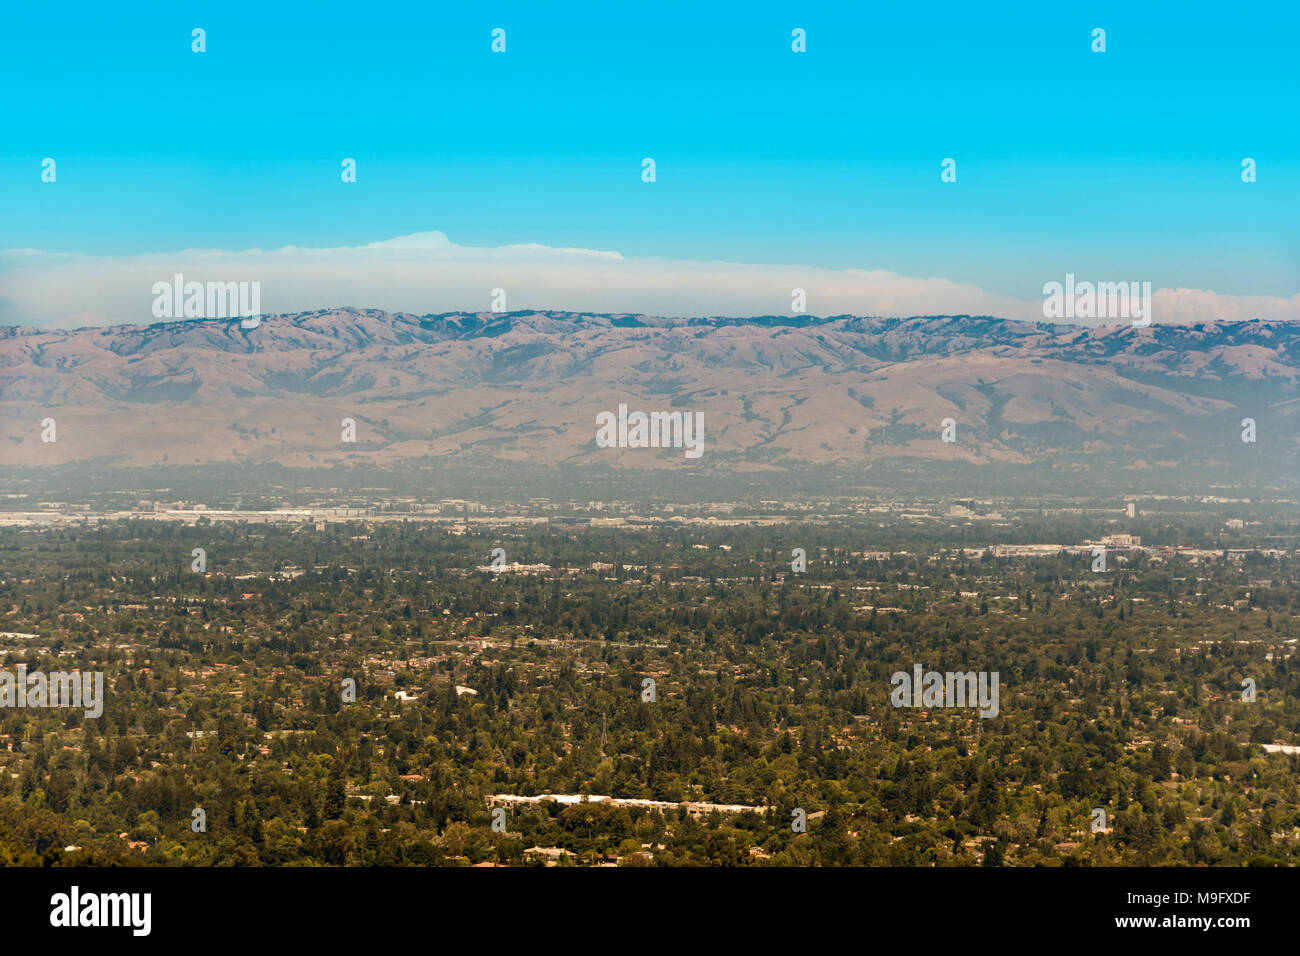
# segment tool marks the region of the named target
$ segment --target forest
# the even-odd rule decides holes
[[[970,530],[916,532],[904,522],[609,528],[560,523],[454,529],[414,518],[405,522],[257,523],[105,521],[52,529],[0,528],[0,668],[104,673],[103,715],[92,719],[76,708],[0,709],[0,863],[13,865],[376,866],[562,865],[901,866],[1291,865],[1300,860],[1300,594],[1295,550],[1220,549],[1210,529],[1153,529],[1148,536],[1201,541],[1198,557],[1162,548],[1114,549],[1102,574],[1079,552],[1001,558],[972,542]],[[898,707],[891,703],[891,674],[916,667],[1000,675],[997,716],[961,707]],[[1018,539],[1079,542],[1081,527],[1044,518]],[[504,804],[494,796],[572,795],[576,799]],[[193,571],[193,548],[205,548],[205,570]],[[805,570],[795,571],[793,548],[806,551]]]

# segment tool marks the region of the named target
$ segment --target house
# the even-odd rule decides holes
[[[576,859],[577,855],[571,851],[558,847],[544,847],[534,846],[524,851],[525,858],[543,859],[547,866],[553,866],[567,858],[572,858]]]

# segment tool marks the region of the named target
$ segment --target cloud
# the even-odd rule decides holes
[[[1168,315],[1177,317],[1174,321],[1185,323],[1205,322],[1214,320],[1237,321],[1259,318],[1295,321],[1300,320],[1300,293],[1290,297],[1246,296],[1227,296],[1204,290],[1177,288],[1157,290],[1154,294],[1153,311],[1157,318]]]
[[[901,316],[928,314],[984,314],[1024,320],[1042,320],[1042,300],[1019,300],[940,278],[915,278],[882,271],[624,257],[617,252],[527,244],[474,248],[453,243],[441,232],[425,232],[355,247],[228,251],[199,249],[116,257],[95,257],[31,250],[0,251],[0,324],[54,328],[154,322],[152,285],[181,273],[189,281],[260,281],[262,311],[268,315],[349,306],[424,314],[457,311],[487,311],[495,288],[505,289],[507,310],[529,309],[643,313],[670,316],[789,314],[793,288],[805,289],[808,313]],[[1244,318],[1300,319],[1300,298],[1225,296],[1207,290],[1163,289],[1155,291],[1155,322],[1182,322]]]

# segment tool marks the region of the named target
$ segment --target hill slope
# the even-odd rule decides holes
[[[1175,326],[1088,328],[962,316],[900,319],[779,317],[679,321],[642,316],[542,313],[414,315],[340,309],[268,318],[251,331],[230,320],[202,320],[70,331],[0,329],[0,463],[16,466],[89,462],[135,466],[252,463],[305,467],[339,464],[389,466],[420,461],[494,466],[514,461],[557,466],[605,463],[621,468],[784,469],[850,462],[869,467],[888,461],[1097,468],[1295,471],[1300,445],[1300,328],[1263,321]],[[597,449],[595,416],[622,403],[633,409],[703,412],[705,454],[690,461],[679,450]],[[1242,444],[1240,421],[1255,418],[1259,443]],[[955,419],[957,442],[940,442],[941,420]],[[341,419],[356,420],[356,443],[341,442]],[[41,442],[41,421],[57,422],[57,443]]]

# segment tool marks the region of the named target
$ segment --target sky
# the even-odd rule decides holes
[[[580,308],[579,299],[609,310],[701,314],[789,311],[789,290],[754,299],[754,267],[765,267],[774,290],[807,273],[810,312],[932,311],[954,289],[969,290],[966,312],[1034,310],[1048,280],[1149,281],[1170,296],[1281,318],[1300,318],[1300,71],[1300,5],[1289,3],[964,4],[646,3],[570,5],[542,1],[488,4],[282,3],[8,4],[0,46],[0,324],[64,325],[153,320],[142,278],[239,261],[242,273],[193,277],[260,279],[269,310],[325,307],[288,281],[327,259],[351,305],[434,312],[487,307],[488,290],[419,281],[395,297],[387,254],[410,256],[398,237],[445,235],[418,248],[478,251],[488,282],[518,290],[510,307]],[[671,288],[677,277],[710,273],[697,307]],[[343,158],[356,159],[356,183],[340,181]],[[792,29],[806,30],[807,53],[791,51]],[[1241,161],[1255,159],[1258,181],[1242,183]],[[191,52],[194,27],[206,30],[206,53]],[[506,30],[506,53],[491,52],[494,28]],[[56,182],[41,182],[44,158],[56,159]],[[943,159],[956,160],[956,182],[941,182]],[[1093,53],[1093,29],[1106,29],[1106,52]],[[643,158],[655,159],[656,182],[642,182]],[[604,253],[555,253],[539,265],[537,247]]]

